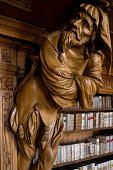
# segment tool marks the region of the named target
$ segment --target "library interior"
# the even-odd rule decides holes
[[[113,43],[113,0],[22,0],[0,0],[0,170],[113,170],[113,68],[112,55]]]

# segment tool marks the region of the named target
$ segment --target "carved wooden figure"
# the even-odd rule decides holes
[[[34,61],[34,65],[32,66],[31,70],[25,78],[17,87],[15,92],[16,104],[14,105],[10,119],[10,123],[12,128],[16,136],[19,148],[18,159],[18,166],[19,170],[51,170],[56,156],[59,142],[62,135],[63,129],[63,125],[60,119],[60,108],[70,106],[78,101],[83,109],[87,109],[91,108],[93,101],[93,96],[97,93],[100,86],[102,86],[102,79],[101,75],[102,69],[102,64],[105,57],[107,58],[108,64],[108,74],[110,73],[111,65],[111,42],[110,38],[108,17],[106,13],[103,9],[95,5],[91,4],[87,4],[83,3],[85,4],[81,4],[79,9],[72,12],[67,21],[63,29],[58,31],[53,32],[45,36],[40,50],[40,55],[38,59]],[[32,160],[35,153],[38,146],[39,152],[39,157],[33,166],[32,164]]]

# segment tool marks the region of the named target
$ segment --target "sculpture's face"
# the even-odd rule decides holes
[[[79,46],[83,45],[91,40],[92,35],[93,37],[94,30],[93,21],[91,17],[85,12],[77,12],[79,13],[75,13],[77,14],[73,16],[75,17],[71,17],[64,28],[61,35],[60,39],[60,43],[62,43],[61,47],[63,51],[70,47],[71,46]]]
[[[76,14],[75,18],[70,19],[69,23],[70,27],[70,31],[72,31],[75,35],[75,36],[79,43],[81,40],[83,44],[84,43],[88,41],[89,41],[89,40],[92,35],[94,30],[93,25],[93,21],[87,13],[83,12],[80,12]]]

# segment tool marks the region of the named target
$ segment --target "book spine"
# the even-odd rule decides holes
[[[79,128],[79,113],[78,113],[74,116],[76,116],[75,121],[75,129],[78,130]]]
[[[105,96],[103,96],[102,99],[102,108],[106,108]]]
[[[85,116],[85,129],[88,129],[88,113],[86,113]]]
[[[102,116],[103,120],[103,127],[107,127],[107,113],[103,112],[102,114],[103,118]]]
[[[71,150],[72,154],[72,158],[71,158],[73,162],[75,159],[75,146],[76,145],[72,144],[72,152]]]
[[[82,122],[81,129],[85,129],[85,113],[82,113]]]
[[[100,121],[101,119],[100,126],[102,129],[104,126],[104,113],[103,111],[100,115]]]
[[[74,114],[70,114],[70,125],[69,123],[70,127],[69,125],[69,130],[74,130]]]
[[[87,157],[90,157],[90,143],[88,143],[87,146]]]
[[[60,164],[61,162],[61,145],[58,146],[57,159],[57,164]]]
[[[98,137],[96,140],[96,155],[99,155],[100,151],[99,148],[100,150],[99,139]]]
[[[67,114],[67,119],[66,126],[66,130],[69,131],[70,129],[70,114]]]
[[[72,161],[71,156],[72,158],[71,154],[72,155],[71,151],[72,149],[72,145],[67,145],[67,162],[68,162]]]
[[[107,127],[109,127],[110,121],[110,114],[111,113],[107,112]]]
[[[64,146],[61,146],[61,163],[64,163]]]
[[[109,112],[109,127],[112,127],[113,125],[112,126],[113,118],[113,112]]]
[[[102,96],[99,96],[99,107],[101,110],[102,106]]]
[[[79,144],[75,144],[75,160],[81,159],[80,158],[80,144],[78,143]]]
[[[96,123],[95,127],[98,128],[99,128],[99,112],[95,113],[95,123],[96,121],[95,125]]]
[[[94,121],[93,113],[90,113],[90,129],[93,129],[93,119]]]
[[[64,130],[65,132],[67,129],[67,115],[65,114],[63,114],[63,118]]]
[[[106,151],[108,154],[110,149],[109,148],[109,136],[106,136]]]
[[[80,159],[84,159],[84,153],[85,143],[80,143]]]
[[[101,170],[101,164],[99,164],[97,165],[98,169],[99,170]]]
[[[90,129],[90,113],[88,113],[88,129]]]
[[[79,124],[78,122],[79,126],[79,129],[82,129],[82,113],[80,113],[79,116]]]
[[[67,158],[67,145],[64,145],[63,148],[63,153],[64,153],[63,157],[63,161],[64,163],[68,161]]]

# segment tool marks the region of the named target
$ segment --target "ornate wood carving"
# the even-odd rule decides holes
[[[0,102],[1,100],[0,104],[1,110],[0,108],[1,119],[0,119],[2,127],[0,127],[0,134],[1,132],[0,140],[2,144],[1,149],[1,156],[2,161],[0,166],[1,166],[0,168],[4,170],[16,170],[16,166],[14,168],[13,162],[14,160],[16,165],[17,164],[17,150],[15,146],[14,136],[11,131],[9,127],[9,114],[11,109],[13,105],[13,90],[15,86],[15,80],[14,82],[15,76],[10,76],[8,72],[4,72],[3,76],[1,73],[1,80],[0,97],[1,95]],[[13,154],[14,152],[14,156]],[[6,75],[8,76],[5,76]]]
[[[0,90],[13,90],[13,77],[9,76],[7,76],[4,74],[0,74]]]
[[[12,63],[11,55],[12,57],[12,51],[7,49],[2,49],[1,54],[1,58],[2,62]]]
[[[22,78],[26,71],[26,63],[28,56],[28,52],[25,50],[18,51],[18,54],[15,49],[15,47],[4,44],[0,44],[0,164],[0,169],[3,170],[17,170],[17,150],[14,138],[14,136],[11,131],[10,131],[8,122],[10,110],[13,104],[13,92],[16,85],[16,77],[15,73],[18,65],[20,67],[18,75]],[[46,33],[45,29],[42,29],[29,24],[25,24],[25,23],[2,16],[0,16],[0,34],[9,36],[23,40],[26,40],[35,44],[39,44],[40,45],[44,34]],[[103,80],[104,80],[104,88],[100,88],[100,93],[112,93],[113,91],[113,84],[112,80],[105,77]],[[42,136],[42,140],[41,142],[42,146],[44,146],[46,142],[46,137],[44,141],[44,136]],[[60,62],[63,62],[63,54],[61,57],[60,52],[58,58]],[[42,156],[42,161],[47,157],[47,153],[45,157],[43,151]],[[78,78],[78,82],[81,81],[81,77],[75,77],[76,79]],[[53,135],[57,134],[58,129],[56,125],[56,134]],[[36,113],[38,112],[38,108],[35,108]],[[45,130],[44,134],[46,134],[46,131],[50,131],[46,129]],[[11,0],[11,2],[16,2],[16,0]],[[30,124],[32,121],[32,117],[31,115]],[[46,169],[48,169],[47,166]],[[56,50],[55,53],[56,55]],[[64,76],[65,78],[65,73]],[[35,115],[34,113],[33,116]],[[48,166],[48,161],[47,164]]]
[[[12,46],[4,44],[0,44],[0,156],[0,169],[3,170],[16,170],[17,168],[17,149],[15,140],[14,136],[9,127],[9,114],[12,107],[14,103],[13,102],[13,92],[15,88],[16,84],[16,74],[15,74],[17,70],[16,61],[16,53],[15,46]]]
[[[8,152],[9,147],[8,148],[7,143],[9,146],[8,142],[10,143],[9,138],[7,141],[6,135],[6,131],[3,132],[5,132],[4,135],[4,169],[9,170],[11,170],[11,156],[10,149]]]
[[[100,88],[99,91],[100,94],[113,94],[113,77],[109,77],[103,76],[103,87]]]
[[[16,57],[15,48],[9,45],[5,46],[1,44],[0,45],[0,61],[7,64],[11,64],[16,65]]]
[[[1,37],[0,40],[0,169],[3,170],[17,170],[17,147],[14,135],[11,130],[9,126],[9,117],[10,111],[14,103],[13,100],[13,93],[16,86],[17,79],[16,75],[17,76],[21,79],[24,75],[26,70],[26,65],[28,57],[31,52],[30,53],[30,46],[29,46],[25,44],[21,47],[23,47],[23,49],[19,50],[20,48],[21,40],[19,43],[19,41]],[[28,47],[29,49],[27,52]],[[3,40],[3,44],[2,42]]]

